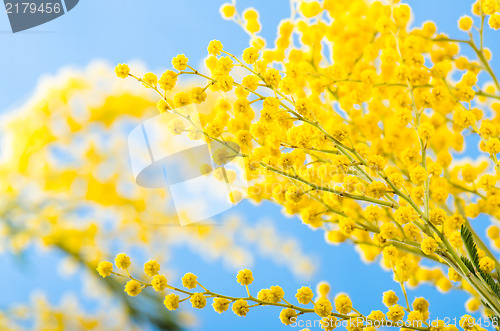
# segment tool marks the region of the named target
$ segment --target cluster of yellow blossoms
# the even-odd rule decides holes
[[[499,29],[500,6],[498,0],[479,0],[472,7],[473,17],[461,17],[458,23],[460,30],[469,31],[465,39],[455,39],[438,32],[434,23],[426,22],[420,27],[410,27],[411,7],[398,1],[326,0],[322,1],[292,1],[291,17],[280,23],[275,42],[269,46],[258,34],[260,27],[258,11],[250,8],[239,14],[233,3],[221,7],[222,15],[242,26],[251,37],[250,46],[238,57],[227,51],[219,40],[209,42],[205,73],[193,68],[183,53],[172,59],[173,70],[168,70],[159,77],[150,72],[141,77],[134,75],[126,64],[117,65],[116,73],[119,78],[132,77],[159,94],[158,110],[184,116],[181,107],[199,103],[201,127],[187,128],[178,123],[168,127],[175,134],[196,131],[201,139],[238,143],[250,185],[247,196],[256,201],[270,200],[283,206],[286,213],[299,216],[311,228],[324,230],[327,241],[334,244],[350,241],[358,247],[365,260],[373,261],[381,255],[383,265],[393,270],[395,280],[403,286],[428,282],[445,292],[455,287],[470,292],[472,299],[467,307],[483,310],[491,318],[500,317],[500,273],[500,265],[490,248],[473,229],[472,220],[480,216],[500,217],[500,191],[497,185],[500,174],[500,84],[490,64],[492,54],[483,44],[483,33],[486,28]],[[206,85],[171,94],[180,75],[194,75],[206,79]],[[328,300],[319,298],[311,311],[330,319],[331,305]],[[283,298],[279,290],[270,289],[260,304],[279,303]],[[404,308],[392,304],[386,318],[394,322],[404,317]],[[285,303],[281,317],[285,324],[296,313],[305,311]],[[219,296],[207,291],[201,294],[188,293],[194,306],[204,306],[204,296]],[[497,249],[500,243],[499,227],[491,226],[487,233]],[[407,306],[408,318],[419,320],[427,311]],[[480,144],[477,152],[466,148],[466,135],[476,137]],[[234,311],[244,316],[249,306],[236,299]],[[470,47],[477,59],[470,59],[460,54],[461,46]],[[209,93],[219,95],[214,106],[202,106]],[[348,314],[351,304],[346,300],[335,308]],[[426,260],[435,261],[438,267],[429,270],[420,263]],[[465,151],[478,157],[460,160],[460,153]],[[471,317],[466,315],[461,324],[468,331]]]
[[[98,273],[105,278],[113,274],[117,276],[129,279],[124,290],[129,296],[137,296],[145,289],[151,287],[157,292],[163,293],[167,290],[171,292],[164,296],[164,305],[169,310],[177,310],[182,302],[189,301],[193,308],[200,309],[207,307],[207,299],[212,301],[212,308],[219,314],[229,310],[230,305],[233,312],[239,316],[246,316],[251,308],[259,306],[273,306],[282,308],[279,317],[282,323],[286,325],[296,325],[298,316],[309,313],[315,314],[320,318],[313,326],[320,326],[326,330],[332,330],[341,325],[350,330],[364,330],[373,331],[382,326],[403,326],[408,329],[417,330],[426,330],[425,326],[437,330],[459,330],[453,325],[445,326],[442,321],[433,321],[429,323],[429,303],[423,298],[416,298],[411,306],[406,297],[406,308],[398,304],[399,299],[393,290],[384,293],[382,302],[388,308],[385,313],[379,310],[372,311],[366,316],[357,311],[353,306],[351,299],[346,294],[340,293],[330,300],[330,285],[324,282],[317,284],[316,295],[311,288],[303,286],[296,291],[295,298],[298,304],[292,303],[286,299],[284,290],[279,286],[273,286],[259,291],[256,296],[252,296],[249,286],[255,280],[251,270],[243,269],[238,272],[236,278],[237,283],[245,287],[246,291],[246,297],[234,297],[218,294],[209,290],[198,281],[198,277],[192,273],[186,273],[181,280],[182,285],[186,290],[172,285],[163,274],[159,274],[160,264],[153,259],[144,264],[144,274],[149,277],[150,281],[144,281],[132,276],[128,270],[131,265],[130,257],[123,253],[117,255],[113,263],[106,261],[100,262],[97,268]],[[476,325],[473,316],[465,315],[459,320],[459,325],[466,330],[486,330]],[[125,273],[114,272],[114,265]],[[200,287],[202,292],[188,291]]]
[[[251,227],[239,217],[229,217],[221,222],[225,226],[176,227],[177,218],[165,210],[165,191],[160,189],[147,189],[133,184],[134,178],[129,169],[127,138],[129,128],[156,114],[155,99],[145,90],[136,86],[135,82],[116,79],[112,67],[95,61],[84,70],[64,69],[54,77],[46,78],[38,84],[36,94],[27,100],[26,104],[3,116],[0,125],[2,129],[0,169],[2,201],[0,205],[0,251],[5,254],[19,255],[34,250],[42,256],[56,256],[57,265],[50,265],[51,277],[58,279],[79,273],[87,299],[96,301],[96,310],[109,313],[88,316],[77,306],[74,311],[63,302],[60,307],[52,306],[39,300],[30,305],[18,301],[0,310],[0,330],[24,330],[23,325],[34,325],[33,330],[137,330],[143,328],[134,321],[140,304],[122,292],[118,280],[101,278],[94,272],[99,261],[115,253],[116,249],[127,251],[132,247],[148,255],[155,255],[163,265],[173,269],[164,252],[188,248],[193,254],[223,262],[229,269],[236,270],[251,263],[257,253],[272,243],[274,259],[286,261],[285,267],[295,274],[307,279],[315,269],[308,262],[311,258],[296,245],[291,249],[287,242],[295,243],[297,239],[280,235],[276,243],[265,234],[275,229],[269,226]],[[176,314],[175,319],[164,310],[151,310],[151,315],[162,312],[151,320],[163,323],[159,328],[177,323],[187,326],[194,318],[184,319],[185,314]],[[151,295],[148,303],[162,307],[162,301]],[[251,232],[260,239],[241,240],[242,235]],[[299,260],[286,259],[284,254],[291,254]],[[117,297],[119,305],[106,298]],[[34,289],[29,286],[24,286],[26,293]],[[51,291],[51,288],[37,288],[43,291]],[[14,314],[11,310],[21,311],[26,313]],[[30,274],[30,280],[39,276]]]

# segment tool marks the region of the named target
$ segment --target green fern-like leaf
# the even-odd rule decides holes
[[[460,257],[462,261],[467,267],[471,273],[475,273],[475,269],[472,263],[469,259],[464,256],[462,256]]]
[[[494,279],[491,275],[483,271],[480,271],[480,273],[482,277],[486,282],[488,285],[494,292],[497,296],[498,297],[500,297],[500,287],[499,285]]]
[[[479,269],[479,259],[477,251],[477,248],[473,238],[472,234],[468,228],[464,225],[462,225],[461,228],[461,236],[467,251],[472,262],[474,266],[478,269]]]

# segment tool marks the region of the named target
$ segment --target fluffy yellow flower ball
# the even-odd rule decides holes
[[[211,40],[207,48],[208,53],[211,55],[217,56],[220,55],[221,51],[222,51],[223,47],[222,43],[218,40]]]
[[[121,253],[117,255],[115,259],[115,265],[120,269],[127,269],[130,265],[131,264],[130,257],[123,253]]]
[[[163,275],[155,275],[152,280],[151,283],[155,291],[163,291],[167,286],[167,278]]]
[[[155,260],[150,260],[144,264],[144,270],[145,274],[152,277],[153,276],[157,275],[159,270],[160,270],[160,264]]]
[[[178,55],[172,59],[172,64],[175,69],[181,71],[185,70],[187,67],[188,59],[184,54],[180,54]]]
[[[383,293],[383,298],[382,302],[388,307],[392,306],[396,304],[397,304],[399,298],[396,295],[394,291],[390,290]]]
[[[115,73],[117,76],[118,77],[123,79],[128,77],[130,72],[130,69],[128,65],[126,64],[118,64],[115,68]]]
[[[164,300],[164,304],[167,309],[173,311],[171,310],[176,310],[179,306],[179,296],[175,294],[167,294]]]
[[[124,291],[130,296],[136,296],[141,293],[142,289],[142,286],[138,281],[134,280],[130,280],[126,283]]]
[[[347,295],[343,294],[339,295],[335,298],[335,309],[341,314],[348,314],[352,309],[352,303],[350,299]]]
[[[495,268],[495,261],[489,257],[485,256],[486,257],[482,257],[479,261],[479,266],[481,270],[487,273],[488,273],[492,272]]]
[[[101,261],[96,269],[101,277],[106,278],[104,277],[110,276],[113,270],[113,264],[110,262],[106,261]]]
[[[294,309],[290,308],[284,308],[280,313],[279,317],[281,321],[284,325],[289,325],[295,322],[297,315],[297,314]]]
[[[312,290],[308,287],[300,287],[302,288],[298,289],[296,295],[295,295],[298,302],[305,305],[309,304],[313,298],[314,295]]]
[[[435,239],[431,238],[426,238],[422,240],[421,244],[421,248],[424,254],[429,255],[433,254],[437,249],[439,245],[438,246],[438,242]]]
[[[459,29],[463,30],[464,31],[468,31],[472,28],[473,22],[472,18],[469,16],[466,15],[459,18],[458,25]]]
[[[239,299],[233,303],[232,309],[235,314],[239,316],[246,316],[249,310],[249,306],[247,301],[242,299]]]
[[[185,288],[190,289],[194,289],[197,285],[197,276],[192,273],[187,273],[183,276],[182,281],[182,283]]]
[[[252,273],[251,270],[247,269],[243,269],[239,271],[237,275],[237,282],[241,285],[249,285],[253,282],[254,278]]]
[[[405,312],[402,306],[396,304],[396,305],[389,307],[389,311],[387,313],[387,319],[388,319],[394,322],[397,322],[403,319]]]
[[[227,311],[229,307],[229,305],[231,301],[227,299],[223,298],[214,298],[213,301],[212,306],[216,312],[220,314],[223,312]]]
[[[193,307],[194,308],[201,309],[205,307],[206,305],[206,299],[203,294],[204,293],[197,293],[193,293],[195,294],[191,295],[190,301]]]
[[[222,18],[228,20],[234,17],[236,10],[234,5],[229,3],[225,3],[220,7],[220,11]]]

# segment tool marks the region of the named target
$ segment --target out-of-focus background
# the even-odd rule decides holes
[[[184,0],[115,1],[86,0],[79,3],[72,11],[53,21],[24,32],[11,33],[6,13],[0,9],[0,113],[7,114],[23,108],[45,76],[55,76],[72,68],[87,73],[111,68],[117,63],[130,62],[142,64],[141,70],[149,70],[159,73],[170,67],[171,58],[183,52],[193,64],[201,64],[210,40],[219,39],[228,51],[239,55],[248,45],[248,36],[235,24],[220,17],[219,8],[223,1]],[[277,206],[266,203],[256,206],[248,202],[244,202],[217,218],[223,224],[223,220],[235,218],[244,223],[243,230],[233,236],[242,247],[242,261],[235,261],[236,257],[210,256],[203,253],[203,245],[195,242],[174,244],[165,253],[168,257],[168,268],[173,283],[179,284],[183,273],[189,271],[198,275],[200,282],[214,291],[235,295],[244,295],[244,289],[236,284],[235,277],[238,267],[247,266],[254,271],[255,281],[250,288],[255,290],[280,284],[291,298],[298,288],[304,285],[313,286],[324,279],[330,283],[334,292],[344,291],[350,294],[357,309],[363,312],[382,308],[381,298],[383,291],[393,289],[400,294],[399,284],[376,263],[364,264],[350,245],[332,246],[325,243],[323,232],[311,230],[298,219],[285,217]],[[92,312],[98,299],[88,293],[89,289],[81,285],[86,274],[77,270],[68,271],[63,253],[51,250],[41,250],[36,244],[26,248],[22,254],[13,254],[7,248],[0,255],[0,309],[5,310],[14,304],[21,304],[32,301],[34,293],[44,293],[50,303],[58,305],[70,294],[78,299],[85,311]],[[285,328],[278,319],[279,309],[269,308],[252,309],[244,319],[229,312],[219,315],[210,308],[197,311],[185,305],[181,310],[195,314],[184,317],[185,328],[195,330],[254,330],[280,330]],[[452,36],[464,36],[457,28],[456,20],[462,15],[469,14],[472,2],[463,0],[410,0],[414,15],[413,24],[418,25],[427,20],[436,21],[439,31]],[[431,301],[431,317],[458,319],[465,311],[464,304],[468,296],[459,292],[441,294],[429,285],[422,285],[415,289],[409,289],[409,300],[422,295]],[[263,29],[261,35],[270,41],[274,40],[277,24],[289,15],[289,2],[284,0],[241,1],[236,4],[239,10],[252,6],[260,12]],[[499,34],[487,29],[484,42],[493,52],[492,66],[499,69],[500,39]],[[134,261],[139,266],[151,257],[143,252],[131,253]],[[293,252],[300,258],[287,260],[276,253],[269,252],[278,249]],[[478,218],[475,225],[482,234],[490,220]],[[129,168],[127,154],[120,154],[124,158],[116,160],[127,172]],[[274,240],[288,243],[289,247],[275,247],[269,244]],[[293,264],[311,260],[311,266],[304,268]],[[468,141],[472,150],[476,149],[474,141]],[[137,83],[132,89],[143,90]],[[259,243],[259,238],[266,238],[265,243]],[[119,233],[109,241],[118,240]],[[113,254],[122,252],[117,247]],[[236,226],[230,222],[226,227]]]

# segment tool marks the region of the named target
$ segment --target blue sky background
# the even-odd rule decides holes
[[[112,64],[139,59],[151,69],[159,71],[170,66],[170,59],[179,53],[186,53],[192,63],[198,63],[205,56],[207,43],[213,39],[221,39],[226,49],[238,54],[248,46],[248,36],[233,23],[221,19],[218,10],[223,1],[167,0],[129,1],[105,0],[82,0],[74,10],[58,19],[28,31],[12,35],[5,11],[0,10],[0,44],[3,50],[0,54],[0,111],[5,112],[16,108],[27,100],[42,75],[55,75],[61,67],[70,66],[83,68],[96,59],[103,59]],[[304,285],[314,286],[319,280],[328,280],[331,284],[334,292],[344,291],[350,294],[357,309],[363,312],[382,308],[381,299],[383,290],[394,289],[400,295],[399,285],[392,281],[391,273],[382,271],[377,263],[370,265],[363,264],[352,246],[328,246],[323,239],[323,233],[311,231],[297,219],[284,218],[277,207],[267,203],[258,207],[244,201],[233,210],[251,222],[265,216],[274,219],[274,224],[282,233],[299,237],[304,252],[317,256],[318,271],[309,283],[304,283],[290,274],[288,270],[265,259],[257,260],[253,268],[256,280],[251,287],[255,291],[261,288],[279,284],[283,287],[289,298],[293,299],[296,289]],[[56,254],[48,256],[31,250],[27,256],[27,263],[19,264],[9,255],[0,255],[0,308],[12,302],[27,302],[32,289],[39,289],[49,293],[51,301],[58,302],[61,294],[68,290],[79,292],[79,279],[57,280],[53,266],[60,257]],[[196,312],[201,324],[196,330],[227,330],[284,329],[278,319],[279,309],[269,308],[252,309],[246,318],[239,318],[231,312],[220,315],[209,309]],[[243,289],[236,284],[234,271],[226,271],[221,263],[208,264],[189,251],[180,249],[172,255],[174,267],[180,273],[191,271],[200,276],[204,284],[221,293],[244,295]],[[457,18],[470,12],[472,1],[454,0],[413,0],[408,2],[414,8],[414,25],[429,19],[435,21],[440,29],[451,36],[466,37],[456,27]],[[442,295],[429,286],[421,286],[416,290],[409,290],[409,300],[421,295],[431,300],[431,312],[434,317],[460,317],[464,312],[463,303],[468,296],[460,292]],[[254,5],[261,14],[264,37],[273,40],[278,22],[289,15],[289,2],[285,0],[238,1],[239,10]],[[500,69],[495,54],[500,54],[499,33],[487,29],[485,43],[494,52],[493,68]],[[484,229],[489,222],[485,217],[474,220],[479,229]]]

